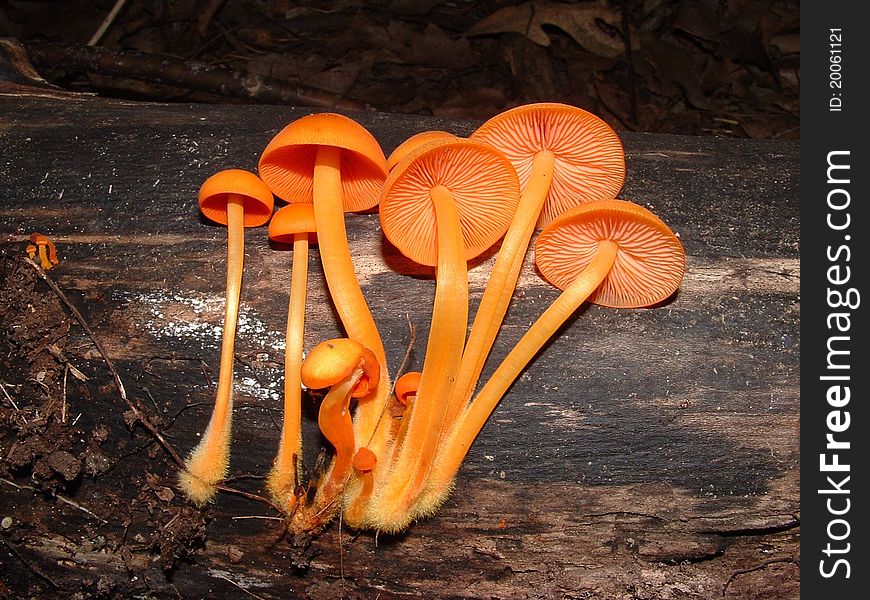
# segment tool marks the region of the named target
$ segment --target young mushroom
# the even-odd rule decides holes
[[[473,322],[447,415],[452,418],[460,412],[471,397],[509,305],[536,224],[542,226],[567,209],[582,202],[614,198],[622,187],[625,174],[624,150],[617,134],[600,118],[580,108],[557,103],[541,103],[520,106],[494,116],[472,133],[471,138],[494,146],[509,159],[517,171],[522,193],[516,214],[504,238]]]
[[[351,400],[366,397],[378,386],[380,375],[380,365],[373,353],[354,340],[347,338],[338,338],[322,342],[310,351],[303,362],[301,370],[301,383],[312,389],[330,388],[321,403],[317,422],[323,435],[334,446],[334,457],[329,469],[324,475],[325,482],[318,482],[317,491],[313,504],[296,511],[291,527],[300,532],[314,531],[322,527],[341,506],[339,497],[351,473],[354,457],[357,451],[350,406]]]
[[[293,513],[297,500],[295,493],[301,474],[302,444],[301,433],[301,414],[302,390],[301,369],[303,357],[303,341],[308,271],[308,257],[309,245],[316,242],[316,230],[313,206],[309,203],[291,203],[276,211],[269,225],[269,237],[272,241],[293,245],[293,255],[285,341],[284,384],[284,415],[279,448],[272,468],[267,479],[267,487],[274,502],[287,514]]]
[[[449,491],[450,483],[472,443],[493,410],[511,384],[548,340],[586,300],[609,307],[634,308],[650,306],[665,300],[677,290],[685,273],[685,255],[681,242],[665,223],[648,210],[636,204],[621,200],[603,200],[581,205],[564,213],[544,228],[535,245],[536,263],[544,277],[564,291],[535,322],[502,362],[459,419],[445,444],[439,445],[439,454],[426,493],[416,507],[418,514],[427,514],[439,505]]]
[[[43,234],[37,233],[32,233],[29,238],[30,242],[26,249],[30,258],[34,259],[38,252],[40,261],[40,265],[43,270],[48,270],[59,263],[55,246],[51,240]]]
[[[371,501],[369,516],[372,525],[383,531],[402,530],[410,522],[408,509],[420,491],[431,465],[444,422],[446,404],[461,357],[467,326],[468,303],[467,261],[487,250],[503,235],[515,210],[519,195],[518,181],[511,165],[500,153],[486,144],[457,138],[432,141],[414,150],[392,170],[385,183],[380,209],[382,227],[385,235],[402,253],[420,264],[436,267],[436,288],[425,358],[415,400],[406,410],[389,467],[376,474],[375,494]]]
[[[277,196],[286,200],[309,202],[313,204],[319,241],[320,255],[330,295],[347,335],[372,351],[380,364],[383,375],[379,389],[359,405],[354,422],[359,437],[367,439],[373,436],[389,394],[386,359],[382,341],[357,279],[349,249],[343,212],[368,210],[377,205],[387,172],[384,154],[376,139],[363,127],[348,117],[333,113],[317,113],[300,118],[289,124],[272,139],[263,152],[259,161],[259,174]]]
[[[416,396],[420,384],[421,372],[417,371],[410,371],[397,378],[394,387],[394,394],[398,403],[404,406],[408,406]]]
[[[370,496],[373,488],[374,482],[372,471],[377,464],[377,457],[371,450],[366,447],[360,447],[354,457],[352,462],[354,470],[358,473],[358,477],[362,480],[362,488],[361,495]]]
[[[226,299],[218,384],[212,416],[200,442],[187,457],[184,468],[179,475],[179,483],[186,496],[199,506],[208,502],[216,492],[216,485],[226,477],[229,459],[233,390],[233,363],[244,255],[244,228],[264,225],[271,218],[274,200],[271,190],[255,175],[244,170],[230,169],[213,174],[201,186],[198,199],[201,212],[207,219],[228,226]]]

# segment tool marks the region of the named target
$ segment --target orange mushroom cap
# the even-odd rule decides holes
[[[353,461],[353,468],[361,472],[371,471],[377,465],[377,457],[368,447],[360,447],[354,456]]]
[[[377,205],[381,188],[387,172],[385,155],[378,142],[366,129],[350,118],[334,113],[318,113],[300,118],[289,124],[272,139],[263,152],[259,161],[259,174],[277,196],[288,201],[313,202],[313,179],[315,159],[318,146],[330,146],[342,149],[340,169],[344,207],[345,211],[364,211]]]
[[[501,151],[514,164],[521,186],[525,187],[530,175],[534,155],[541,150],[549,150],[555,154],[555,169],[552,183],[537,226],[544,226],[559,214],[579,203],[602,199],[612,199],[619,193],[625,179],[625,161],[622,143],[613,129],[597,116],[577,107],[556,103],[536,103],[517,107],[494,116],[473,132],[470,138],[491,144]]]
[[[417,148],[396,165],[385,182],[380,209],[382,227],[385,235],[402,253],[421,264],[435,267],[438,258],[436,217],[430,193],[435,186],[443,186],[448,189],[457,205],[467,260],[474,258],[490,247],[505,233],[515,211],[519,198],[519,183],[511,163],[494,148],[482,143],[460,138],[431,141]]]
[[[665,300],[678,288],[685,273],[685,253],[681,242],[665,223],[644,207],[624,200],[605,200],[580,205],[559,216],[541,232],[535,246],[536,263],[543,276],[551,283],[561,289],[568,287],[594,257],[600,240],[615,241],[619,248],[613,267],[600,285],[589,298],[590,302],[610,307],[633,308],[648,306]]]
[[[412,152],[421,146],[432,141],[448,139],[457,139],[457,136],[448,132],[439,130],[430,130],[420,132],[411,136],[394,149],[387,158],[386,165],[388,170],[392,170],[398,163]]]
[[[227,224],[227,208],[228,196],[234,194],[244,198],[244,227],[253,227],[262,225],[268,222],[272,215],[274,204],[274,198],[270,189],[262,180],[252,173],[238,169],[227,169],[214,174],[203,183],[199,191],[199,207],[204,216],[213,221],[225,225]]]
[[[308,353],[301,367],[301,378],[304,385],[309,388],[318,389],[332,386],[351,376],[355,368],[362,368],[364,375],[353,391],[353,397],[363,397],[378,384],[380,373],[380,365],[372,353],[358,342],[348,338],[334,338],[320,343]]]
[[[287,205],[276,211],[270,222],[268,235],[271,240],[282,243],[293,243],[293,238],[295,234],[309,233],[309,243],[316,243],[316,226],[313,205],[309,203],[294,203]]]
[[[421,372],[415,371],[411,371],[405,373],[396,380],[394,390],[397,401],[403,405],[408,405],[409,396],[416,395],[420,382],[421,376]]]

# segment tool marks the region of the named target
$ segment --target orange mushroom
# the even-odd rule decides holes
[[[448,410],[448,419],[457,415],[471,397],[508,307],[536,224],[543,226],[563,211],[582,202],[614,198],[622,186],[625,174],[624,150],[618,136],[603,120],[585,110],[564,104],[540,103],[520,106],[497,115],[480,126],[470,137],[492,145],[502,152],[515,167],[521,184],[522,194],[516,214],[505,236],[473,322]]]
[[[398,531],[409,523],[408,509],[422,487],[433,460],[437,442],[444,424],[446,402],[453,387],[453,375],[459,366],[466,333],[468,309],[467,261],[491,247],[504,233],[516,208],[519,195],[518,181],[511,165],[499,152],[485,144],[457,138],[433,141],[419,147],[393,168],[385,183],[380,209],[382,227],[385,235],[402,253],[419,263],[436,267],[436,288],[427,348],[415,402],[405,413],[390,468],[376,475],[375,496],[371,499],[369,516],[376,527],[383,531]]]
[[[418,514],[428,514],[437,507],[449,491],[450,483],[476,436],[506,391],[529,362],[558,329],[586,300],[609,307],[637,308],[653,305],[667,299],[679,287],[685,272],[685,253],[679,240],[666,224],[648,210],[636,204],[621,200],[602,200],[578,206],[559,216],[542,231],[535,245],[536,262],[544,277],[564,291],[535,322],[502,362],[462,415],[445,443],[439,446],[439,454],[426,491],[416,508]]]
[[[40,261],[40,265],[43,270],[48,270],[59,263],[55,246],[51,240],[43,234],[37,233],[32,233],[29,238],[31,243],[26,249],[30,258],[34,259],[38,251]]]
[[[374,488],[374,476],[372,471],[378,463],[377,456],[368,447],[360,447],[354,456],[352,463],[357,476],[362,481],[359,496],[366,498],[370,497]],[[358,522],[362,520],[364,507],[362,503],[356,503],[347,508],[346,517],[351,522]]]
[[[347,338],[338,338],[322,342],[309,352],[302,364],[301,373],[302,383],[311,389],[331,388],[322,401],[318,417],[318,424],[323,435],[334,447],[335,454],[329,470],[324,476],[326,482],[320,482],[312,507],[297,511],[294,517],[301,531],[313,531],[323,526],[340,506],[337,499],[348,479],[356,451],[356,444],[350,406],[351,399],[365,397],[379,384],[380,366],[373,353],[354,340]]]
[[[237,325],[244,254],[244,228],[264,225],[271,218],[274,200],[271,191],[256,175],[243,170],[229,169],[214,174],[205,181],[199,191],[199,207],[204,216],[213,221],[227,226],[228,236],[226,296],[218,386],[212,415],[207,428],[200,442],[189,455],[179,476],[180,486],[188,498],[200,505],[209,501],[216,492],[216,485],[225,478],[228,469],[232,412],[234,344]]]
[[[386,159],[387,170],[391,171],[395,166],[416,149],[430,142],[438,140],[457,139],[457,136],[448,132],[439,130],[426,130],[410,136],[395,148]]]
[[[386,359],[382,341],[358,282],[349,249],[343,212],[368,210],[377,205],[387,171],[383,151],[375,138],[363,127],[348,117],[333,113],[317,113],[300,118],[289,124],[270,141],[259,159],[259,174],[276,195],[282,199],[313,203],[320,249],[320,255],[329,291],[347,335],[375,353],[383,374],[379,390],[358,407],[354,423],[360,438],[369,439],[374,433],[389,395]]]
[[[285,343],[284,382],[284,416],[279,448],[272,468],[267,479],[267,487],[274,502],[288,514],[294,510],[297,500],[295,490],[301,474],[302,441],[301,434],[301,408],[302,394],[301,368],[303,357],[303,340],[308,272],[308,255],[309,245],[316,241],[316,228],[313,207],[310,203],[294,203],[283,207],[275,213],[269,225],[269,239],[278,242],[292,244],[293,252]]]
[[[396,380],[394,387],[394,394],[398,402],[405,406],[409,405],[417,394],[417,390],[419,389],[421,374],[419,371],[411,371],[405,373]]]

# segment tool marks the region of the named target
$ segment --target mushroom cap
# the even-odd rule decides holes
[[[261,177],[278,197],[288,201],[313,202],[313,178],[316,153],[319,146],[330,146],[342,149],[340,167],[344,209],[349,212],[367,210],[377,205],[382,185],[387,173],[384,153],[376,139],[362,126],[350,118],[334,113],[317,113],[300,118],[290,123],[271,140],[261,155],[258,168]]]
[[[394,385],[394,391],[397,401],[403,405],[408,405],[408,396],[416,395],[419,388],[422,373],[418,371],[409,371],[400,376],[396,381]]]
[[[350,376],[363,356],[364,346],[357,341],[347,338],[337,338],[319,342],[307,355],[301,367],[302,383],[307,387],[314,389],[319,389],[329,387]]]
[[[386,163],[388,171],[391,171],[395,165],[412,152],[421,146],[432,141],[446,139],[457,139],[457,136],[448,132],[439,130],[429,130],[420,132],[409,137],[395,148],[387,158]]]
[[[294,234],[309,233],[309,242],[314,242],[316,238],[316,226],[313,205],[309,203],[293,203],[283,207],[274,214],[270,222],[268,235],[271,240],[283,243],[293,243]]]
[[[535,154],[542,150],[551,150],[555,155],[555,166],[553,180],[538,222],[538,227],[543,227],[559,214],[581,202],[615,198],[623,185],[626,170],[623,146],[615,131],[596,115],[574,106],[556,103],[534,103],[513,108],[494,116],[480,126],[470,137],[493,145],[514,164],[522,188],[526,186]]]
[[[353,460],[353,468],[362,472],[371,471],[377,465],[377,457],[368,447],[360,447],[355,454]]]
[[[373,353],[357,341],[347,338],[335,338],[318,343],[308,354],[301,367],[301,381],[307,388],[318,389],[332,386],[351,376],[356,368],[363,369],[363,376],[354,388],[352,397],[362,397],[368,395],[378,384],[380,372],[380,365]]]
[[[466,253],[466,261],[478,256],[500,239],[507,229],[519,202],[519,185],[516,174],[510,162],[494,148],[482,143],[461,138],[434,140],[417,148],[393,168],[385,183],[380,208],[381,221],[384,234],[402,253],[420,264],[436,266],[438,258],[436,216],[430,192],[435,186],[444,186],[449,190],[457,206]]]
[[[681,242],[666,224],[647,209],[632,202],[621,200],[604,200],[580,205],[560,215],[541,232],[535,246],[535,259],[540,272],[549,282],[563,290],[570,285],[592,259],[601,240],[610,240],[617,243],[618,249],[614,265],[602,283],[589,297],[590,302],[611,307],[634,308],[648,306],[665,300],[678,288],[685,273],[685,253]]]
[[[274,198],[271,190],[261,179],[251,172],[239,169],[227,169],[216,173],[208,178],[200,187],[198,199],[200,209],[204,216],[210,220],[225,225],[227,224],[227,205],[229,195],[233,194],[242,196],[244,201],[244,227],[253,227],[262,225],[268,222],[271,218],[274,205]]]

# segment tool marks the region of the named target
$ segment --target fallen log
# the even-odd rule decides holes
[[[177,464],[119,397],[111,362],[130,399],[180,454],[192,448],[211,409],[222,315],[224,232],[199,218],[195,198],[199,183],[221,167],[253,168],[265,144],[285,123],[311,110],[272,106],[216,106],[118,102],[87,96],[71,100],[0,91],[0,268],[0,385],[0,585],[19,595],[58,598],[80,594],[280,598],[286,597],[661,598],[799,597],[799,371],[798,144],[785,141],[755,141],[623,133],[629,175],[622,196],[650,207],[680,234],[688,255],[688,274],[676,298],[656,309],[627,311],[589,307],[564,327],[510,390],[473,446],[450,499],[438,514],[396,537],[349,531],[338,521],[317,538],[288,540],[278,513],[257,500],[279,436],[282,345],[290,260],[258,231],[249,232],[237,354],[237,400],[231,480],[213,505],[201,511],[186,504],[175,487]],[[418,327],[412,363],[422,359],[434,273],[405,261],[381,236],[376,215],[348,215],[353,258],[389,355],[398,365],[409,341],[408,320]],[[538,278],[529,260],[494,352],[500,358],[558,292]],[[360,112],[354,116],[375,135],[387,152],[416,131],[439,128],[466,135],[476,123]],[[76,308],[100,344],[99,349],[64,304],[24,260],[26,239],[35,230],[52,238],[61,262],[46,273]],[[310,302],[305,347],[339,334],[315,250],[310,261]],[[317,397],[306,396],[306,465],[312,466],[322,445],[314,423]],[[473,312],[494,257],[490,255],[470,269]]]

